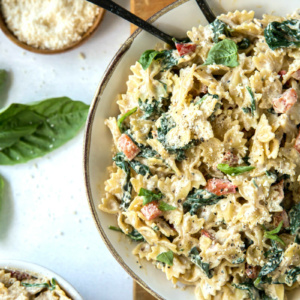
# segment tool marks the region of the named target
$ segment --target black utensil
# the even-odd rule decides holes
[[[114,2],[110,0],[88,0],[88,1],[109,11],[115,14],[132,23],[142,29],[155,36],[168,44],[174,48],[175,48],[175,42],[173,41],[173,37],[163,32],[147,22],[120,6]],[[176,38],[176,41],[180,42],[185,40],[181,39]]]
[[[213,13],[211,9],[208,5],[206,1],[207,0],[196,0],[197,3],[199,7],[209,23],[211,23],[215,21],[216,17],[214,13]]]

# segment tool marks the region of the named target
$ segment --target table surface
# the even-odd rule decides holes
[[[78,136],[60,148],[45,156],[27,163],[14,166],[0,166],[0,174],[5,180],[5,192],[0,212],[0,259],[11,259],[27,261],[41,265],[54,271],[71,283],[86,300],[132,299],[132,280],[111,255],[102,240],[97,230],[88,206],[83,177],[83,145],[84,129]],[[53,97],[66,96],[90,104],[103,74],[114,54],[129,35],[130,24],[107,12],[100,26],[96,32],[84,45],[67,53],[46,56],[25,51],[14,44],[0,32],[0,69],[6,69],[9,73],[10,87],[6,98],[0,100],[0,109],[14,102],[25,103]],[[129,0],[117,0],[119,4],[129,9]],[[81,53],[86,56],[83,60]]]

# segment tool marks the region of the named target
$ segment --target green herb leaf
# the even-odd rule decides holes
[[[228,37],[231,37],[231,33],[233,30],[229,28],[229,26],[222,21],[218,19],[215,20],[215,21],[210,24],[210,26],[213,32],[213,41],[214,43],[218,43],[220,35],[224,35]]]
[[[264,31],[264,34],[266,42],[271,49],[274,50],[278,48],[289,47],[300,47],[300,20],[295,19],[292,19],[281,22],[281,23],[276,21],[268,24]]]
[[[170,205],[163,201],[159,201],[159,209],[162,211],[168,211],[177,209],[177,207],[175,207],[171,205]]]
[[[203,65],[211,65],[215,64],[220,65],[224,65],[230,67],[235,67],[239,65],[238,60],[238,50],[237,46],[233,41],[226,39],[224,39],[216,44],[211,48],[209,52],[206,60]]]
[[[224,173],[229,175],[234,176],[247,172],[251,171],[252,170],[256,168],[252,166],[247,166],[231,167],[227,164],[222,163],[217,165],[217,168]]]
[[[127,130],[126,129],[124,125],[123,124],[124,120],[131,115],[137,111],[137,107],[134,108],[128,111],[124,114],[118,117],[118,119],[117,124],[121,133],[122,133]]]
[[[151,101],[147,99],[147,100],[143,102],[140,98],[138,101],[140,109],[144,112],[144,114],[141,119],[145,119],[154,118],[155,116],[159,116],[167,111],[170,104],[170,98],[161,98],[158,100],[154,100],[154,99]]]
[[[250,40],[247,38],[243,38],[242,41],[241,40],[238,44],[237,42],[237,46],[239,50],[243,50],[248,49],[251,44]]]
[[[142,188],[141,187],[138,196],[142,196],[143,198],[143,205],[145,205],[153,201],[155,201],[160,200],[163,196],[163,194],[159,192],[160,193],[155,193],[149,190]]]
[[[190,258],[193,263],[203,270],[205,274],[206,274],[208,278],[212,278],[213,277],[213,273],[212,272],[209,268],[209,263],[206,263],[202,262],[199,251],[198,252],[197,247],[193,247],[190,252],[189,255]]]
[[[250,95],[251,98],[251,102],[250,109],[253,116],[256,109],[256,103],[254,95],[252,89],[248,86],[246,86],[246,88],[248,92]]]
[[[225,197],[223,196],[218,196],[204,189],[197,189],[199,190],[195,190],[191,191],[183,204],[183,207],[186,212],[189,211],[191,215],[192,215],[196,214],[199,208],[203,206],[209,205],[213,205],[217,203],[222,199]]]
[[[290,228],[291,234],[295,235],[295,243],[300,244],[300,203],[299,203],[292,207],[292,208],[289,213]]]
[[[248,295],[251,300],[254,300],[261,299],[259,295],[259,290],[252,284],[254,283],[250,280],[245,282],[237,284],[234,283],[231,285],[238,289],[247,291]]]
[[[42,156],[59,147],[75,136],[84,124],[88,112],[89,106],[81,102],[72,100],[66,97],[49,99],[31,104],[26,105],[22,104],[13,104],[0,112],[0,164],[5,165],[12,165],[20,163],[24,163],[32,159]]]
[[[156,260],[166,264],[170,266],[173,266],[173,261],[174,255],[172,251],[170,249],[169,251],[160,253],[157,257]]]
[[[21,282],[21,285],[25,287],[37,287],[46,288],[50,290],[50,291],[54,291],[52,290],[56,289],[56,285],[57,285],[56,281],[53,277],[50,281],[50,284],[46,283],[36,283],[32,284],[23,282]]]
[[[285,283],[289,285],[290,286],[296,282],[297,280],[298,275],[300,275],[300,267],[293,267],[292,269],[288,270],[285,274]]]
[[[200,105],[211,96],[212,98],[219,99],[219,96],[214,94],[206,93],[208,94],[206,94],[194,104],[196,105]]]
[[[281,221],[278,226],[278,227],[271,231],[265,231],[264,233],[264,237],[268,239],[270,239],[278,242],[285,246],[285,244],[283,240],[279,237],[278,238],[277,233],[279,233],[282,227],[283,223],[283,221]]]
[[[143,236],[135,229],[132,229],[134,230],[130,233],[125,235],[131,238],[132,240],[137,241],[143,241],[145,240]],[[121,230],[122,229],[114,226],[109,226],[109,230],[110,229],[114,231],[120,232],[124,234],[126,234]]]
[[[7,81],[7,72],[5,70],[1,69],[0,70],[0,100],[2,100],[5,89]]]
[[[152,175],[151,174],[149,167],[143,164],[136,160],[135,160],[128,161],[129,164],[132,169],[138,174],[143,175],[141,176],[146,176],[148,174]]]
[[[122,233],[124,232],[118,227],[112,226],[107,227],[111,230],[119,232],[123,232]]]
[[[138,61],[142,66],[143,69],[145,70],[150,66],[154,59],[155,60],[160,60],[161,62],[161,66],[162,70],[164,70],[169,69],[178,64],[178,60],[173,56],[173,50],[164,50],[160,51],[152,50],[148,50],[143,53]]]

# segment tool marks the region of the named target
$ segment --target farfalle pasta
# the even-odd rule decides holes
[[[195,27],[187,33],[189,41],[185,43],[175,43],[175,50],[165,47],[145,51],[132,68],[127,85],[127,92],[118,98],[120,114],[105,121],[113,136],[113,163],[109,170],[109,177],[105,183],[105,196],[98,207],[103,211],[117,216],[118,227],[110,227],[125,234],[137,243],[133,254],[152,263],[166,274],[166,279],[195,287],[195,297],[202,300],[233,299],[287,299],[287,291],[297,287],[300,282],[300,134],[300,16],[296,13],[286,18],[266,15],[261,20],[254,18],[254,12],[238,11],[219,16],[211,25]]]

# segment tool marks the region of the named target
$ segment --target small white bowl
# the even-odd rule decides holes
[[[13,260],[0,260],[0,271],[1,269],[10,270],[17,270],[23,272],[25,272],[31,275],[42,276],[48,278],[50,281],[52,278],[56,278],[55,279],[63,291],[73,300],[84,300],[81,295],[77,292],[73,286],[60,276],[52,271],[41,266],[31,263],[23,261]]]
[[[150,293],[159,299],[176,299],[195,300],[194,288],[175,289],[171,282],[167,280],[165,274],[147,261],[142,261],[142,268],[136,263],[137,259],[131,253],[136,244],[128,242],[128,238],[108,229],[109,225],[116,225],[116,217],[105,213],[97,209],[104,192],[104,181],[108,178],[107,167],[112,164],[111,152],[112,142],[111,134],[104,124],[104,120],[111,116],[118,116],[116,101],[118,94],[126,92],[126,82],[130,73],[130,66],[134,64],[145,50],[154,48],[158,40],[148,33],[137,30],[121,47],[108,67],[100,84],[91,105],[86,127],[84,151],[84,162],[85,182],[90,208],[100,234],[113,256],[132,277]],[[200,24],[206,25],[207,23],[195,0],[178,0],[149,19],[159,28],[169,34],[179,38],[185,36],[187,31]],[[287,2],[280,0],[209,0],[209,4],[216,15],[237,10],[254,10],[257,17],[261,17],[265,13],[284,16],[299,8],[299,0],[291,0]],[[300,299],[300,288],[289,295],[289,300],[295,300]]]

